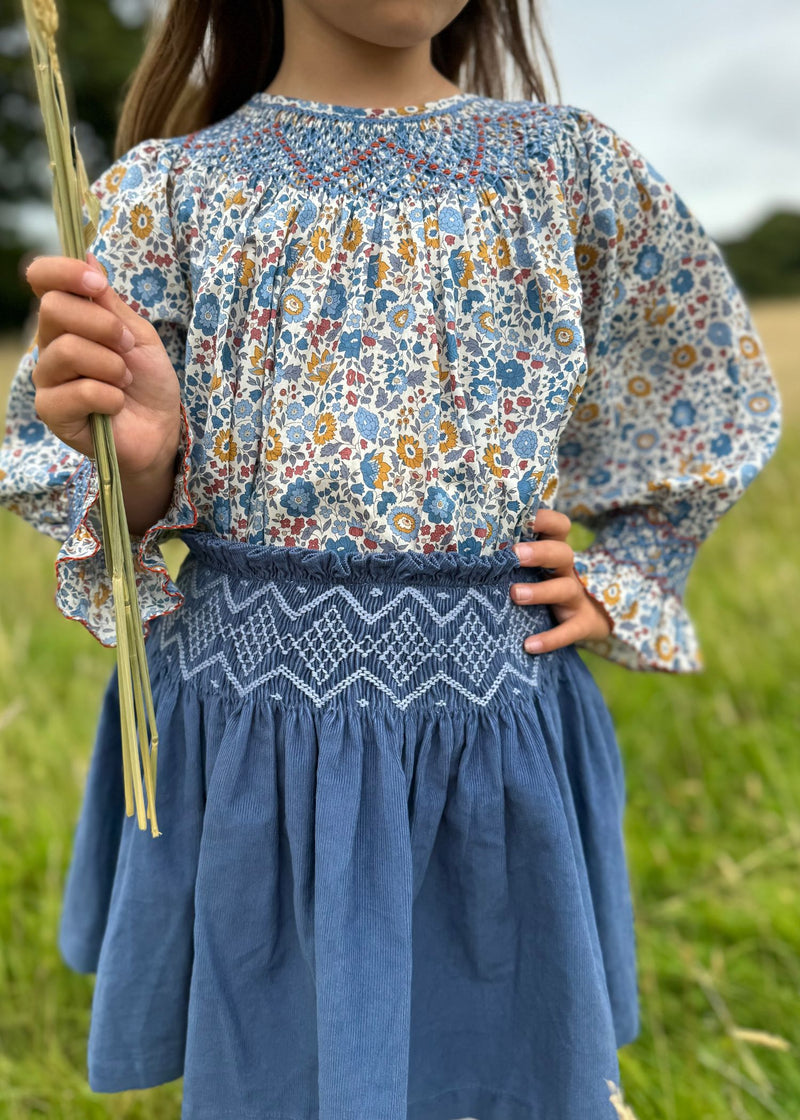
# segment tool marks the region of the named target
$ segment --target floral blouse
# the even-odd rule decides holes
[[[781,425],[779,396],[750,314],[715,243],[675,191],[635,148],[589,112],[577,107],[459,94],[415,106],[367,109],[257,93],[226,119],[183,137],[143,140],[92,184],[102,210],[92,249],[119,295],[157,327],[182,384],[182,442],[172,501],[163,519],[133,541],[145,620],[179,609],[183,599],[168,575],[159,544],[171,532],[190,527],[231,540],[352,552],[404,549],[483,554],[529,539],[539,505],[561,510],[596,533],[589,547],[575,553],[575,570],[587,591],[614,620],[609,638],[576,643],[632,669],[691,672],[704,666],[696,635],[682,599],[695,551],[775,451]],[[62,543],[57,560],[57,604],[66,616],[80,620],[103,644],[114,644],[113,608],[102,554],[95,465],[56,439],[36,417],[31,373],[38,356],[34,343],[22,357],[12,388],[0,466],[0,501]]]

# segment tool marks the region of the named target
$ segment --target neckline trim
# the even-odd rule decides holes
[[[410,105],[371,107],[353,106],[326,102],[258,91],[244,103],[245,108],[256,109],[295,110],[303,113],[352,118],[371,119],[401,118],[405,119],[433,115],[477,99],[479,95],[469,93],[464,91],[434,100]]]

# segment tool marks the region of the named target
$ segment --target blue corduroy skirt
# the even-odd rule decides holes
[[[154,621],[146,643],[160,736],[157,779],[158,838],[125,816],[116,675],[105,696],[63,899],[58,946],[69,967],[96,974],[88,1048],[88,1084],[99,1093],[147,1087],[183,1076],[182,1120],[597,1120],[617,1116],[618,1049],[639,1030],[633,916],[623,839],[624,774],[612,719],[594,679],[573,645],[538,655],[523,650],[524,637],[556,624],[549,606],[514,604],[509,585],[546,578],[541,569],[524,567],[510,548],[485,556],[400,551],[372,554],[238,544],[194,532],[177,582],[186,599],[178,611]]]

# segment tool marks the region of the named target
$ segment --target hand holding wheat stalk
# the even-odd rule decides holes
[[[126,815],[132,816],[135,808],[139,829],[146,830],[149,817],[152,836],[158,836],[155,805],[158,739],[133,562],[132,551],[110,416],[93,413],[90,420],[98,476],[103,548],[112,584],[116,631]],[[58,18],[54,0],[22,0],[53,177],[53,203],[63,254],[82,261],[95,235],[100,204],[90,189],[83,162],[70,127],[67,102],[55,46]],[[89,220],[84,228],[83,204],[88,210]]]

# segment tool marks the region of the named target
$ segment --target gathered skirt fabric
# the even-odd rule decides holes
[[[89,1086],[99,1093],[148,1087],[183,1076],[182,1120],[595,1120],[617,1116],[611,1089],[619,1084],[618,1049],[639,1031],[634,925],[623,839],[624,773],[612,720],[594,679],[573,645],[537,655],[524,651],[523,638],[556,623],[547,605],[516,605],[508,587],[545,578],[541,569],[522,566],[511,548],[480,557],[448,552],[349,553],[225,542],[209,534],[186,533],[189,551],[177,579],[185,600],[179,610],[154,621],[146,643],[159,731],[156,838],[125,816],[116,674],[106,690],[64,894],[58,943],[65,962],[76,971],[96,973],[88,1047]]]

